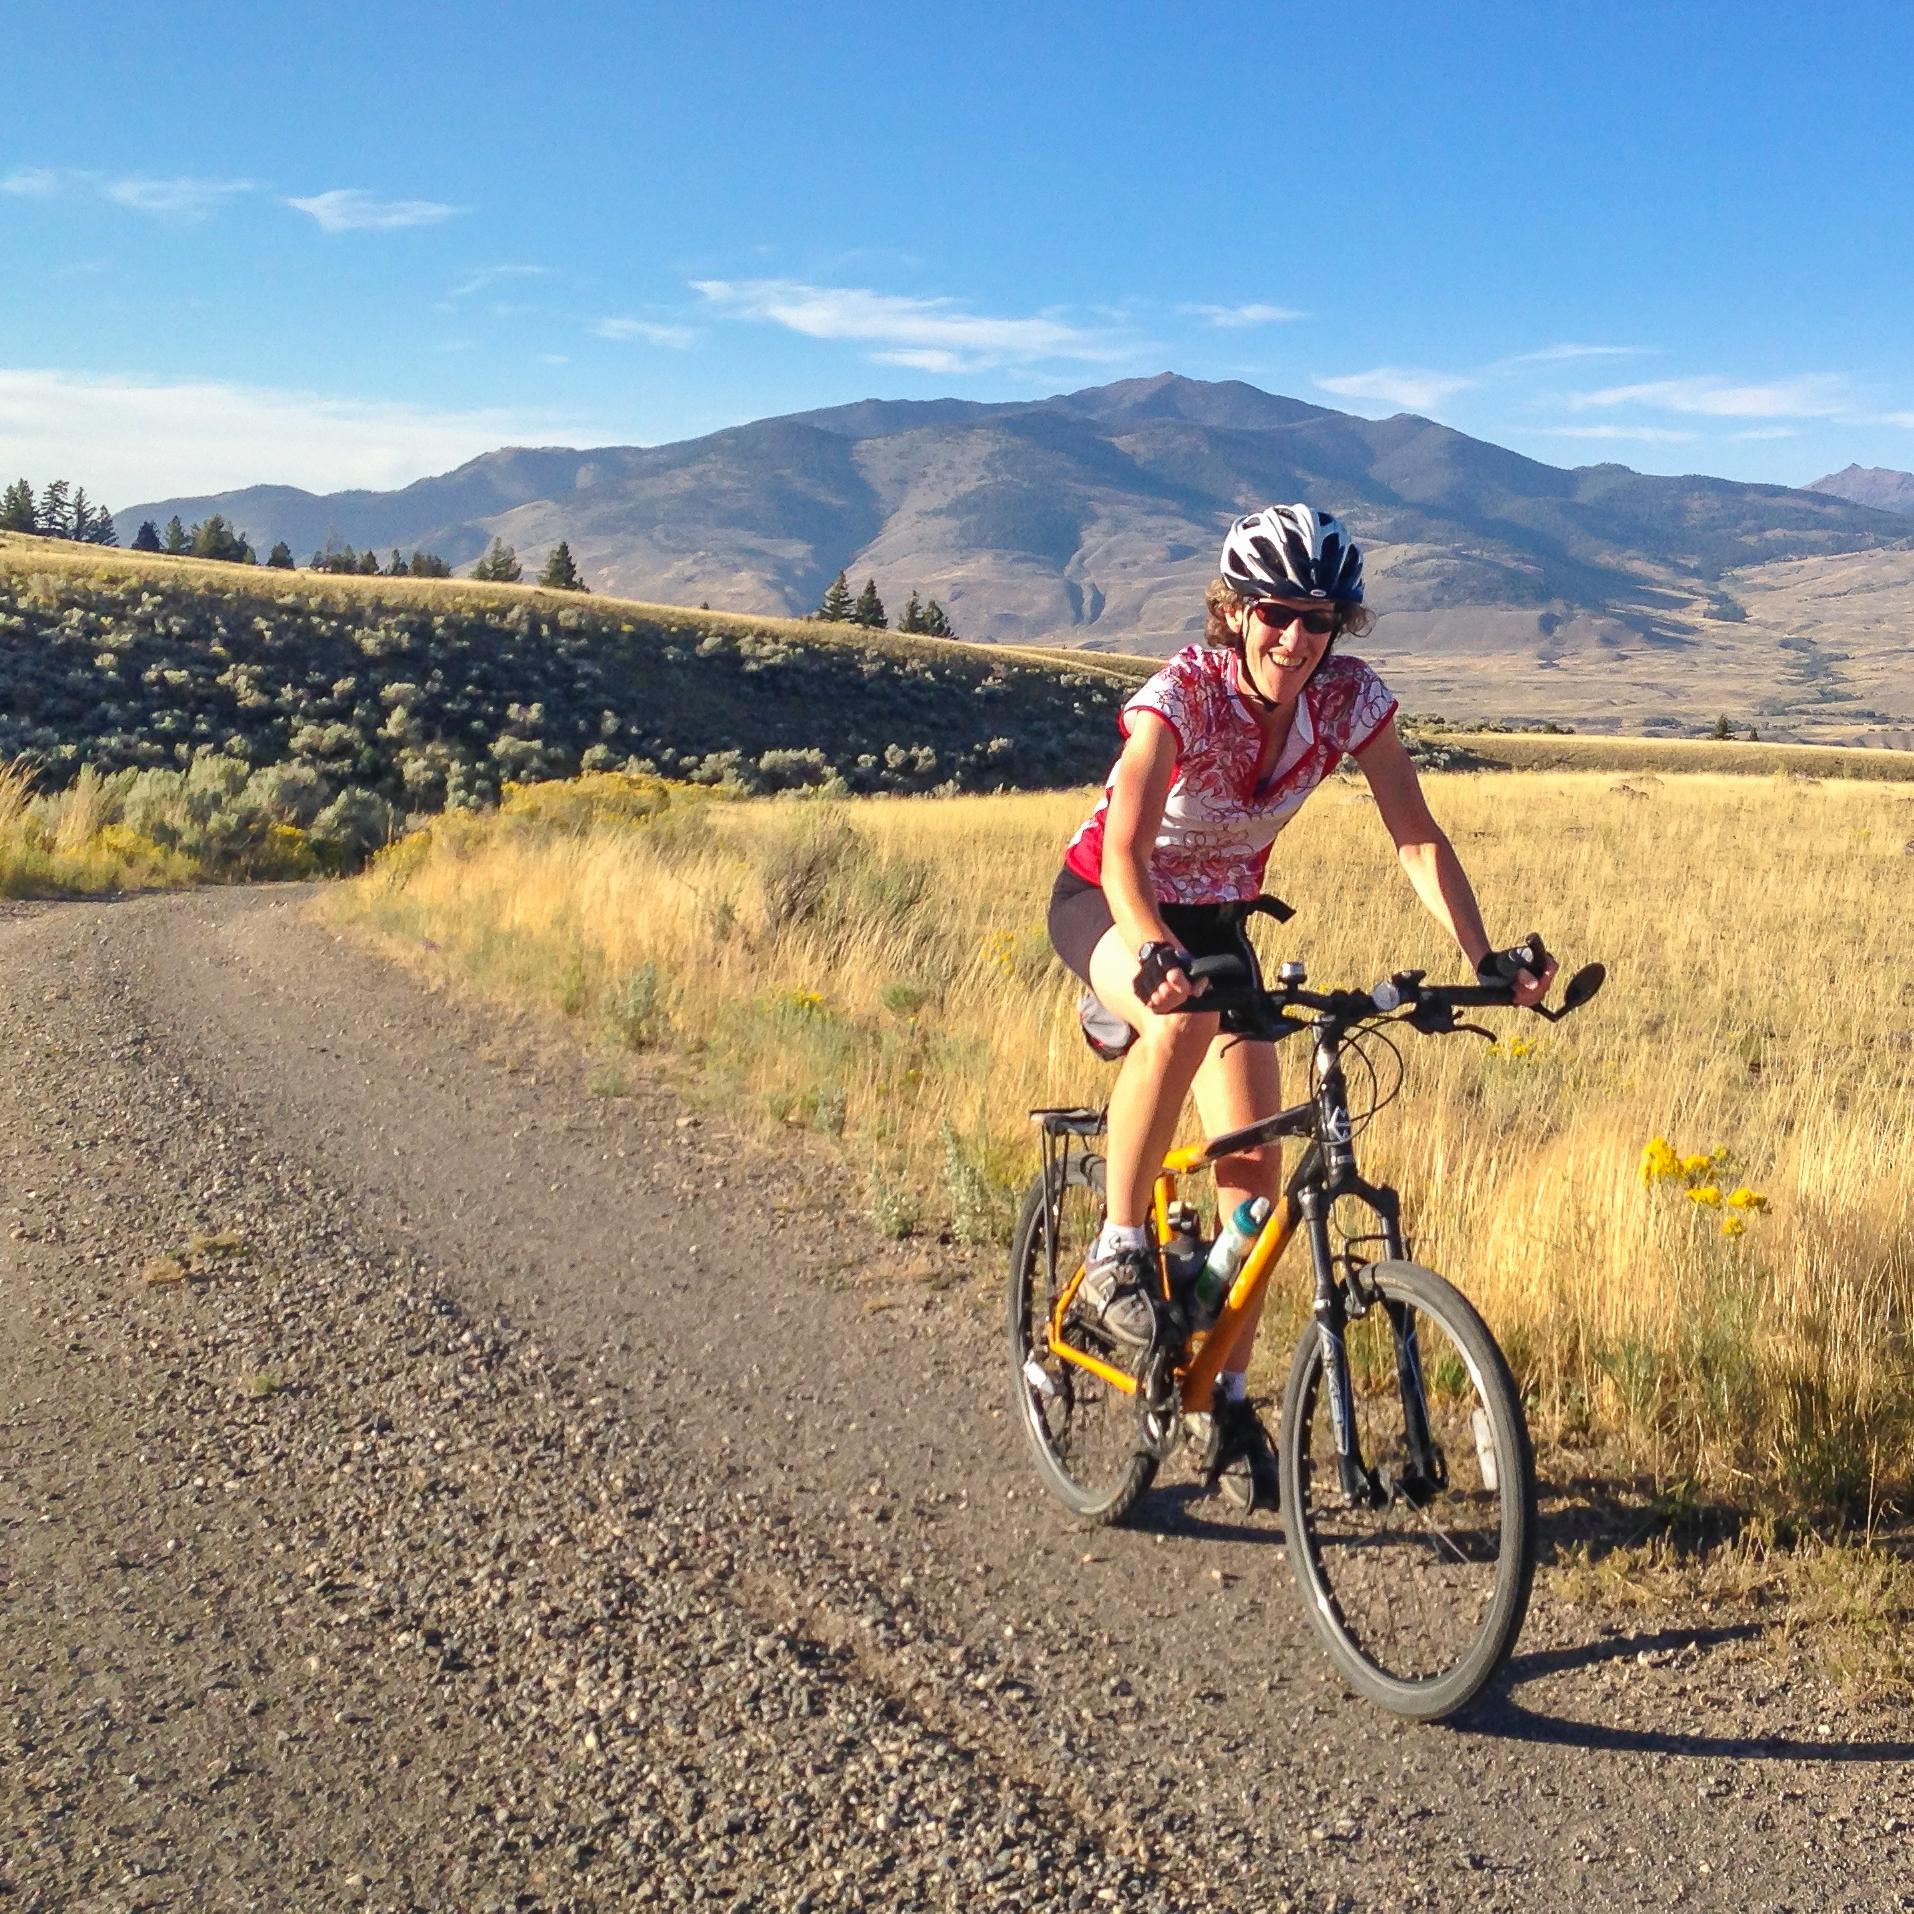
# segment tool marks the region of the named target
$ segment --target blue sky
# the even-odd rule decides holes
[[[861,396],[1021,398],[1172,368],[1372,415],[1410,409],[1544,460],[1798,483],[1851,462],[1914,469],[1914,112],[1914,8],[1893,7],[1278,5],[575,5],[275,6],[41,10],[0,71],[0,476],[70,474],[110,503],[253,482],[393,486],[501,443],[654,443]]]

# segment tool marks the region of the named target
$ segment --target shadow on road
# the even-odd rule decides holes
[[[1514,1691],[1556,1675],[1610,1661],[1720,1645],[1756,1637],[1766,1631],[1753,1622],[1712,1629],[1679,1628],[1608,1638],[1571,1648],[1515,1655],[1491,1695],[1453,1724],[1458,1733],[1586,1749],[1735,1759],[1829,1763],[1863,1762],[1904,1763],[1914,1758],[1914,1741],[1825,1741],[1773,1736],[1749,1737],[1626,1727],[1549,1715],[1514,1699]]]

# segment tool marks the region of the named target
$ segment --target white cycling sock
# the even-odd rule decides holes
[[[1105,1221],[1093,1253],[1093,1259],[1105,1258],[1127,1250],[1141,1250],[1147,1247],[1147,1231],[1145,1225],[1121,1225]]]
[[[1223,1370],[1217,1374],[1213,1393],[1218,1401],[1227,1403],[1247,1400],[1247,1389],[1246,1374],[1240,1370]]]

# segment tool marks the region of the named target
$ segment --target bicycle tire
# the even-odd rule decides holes
[[[1387,1499],[1382,1507],[1352,1507],[1342,1491],[1319,1337],[1313,1322],[1298,1343],[1284,1397],[1279,1466],[1288,1547],[1308,1616],[1340,1675],[1356,1692],[1392,1713],[1419,1720],[1441,1720],[1468,1705],[1498,1672],[1521,1630],[1532,1582],[1536,1542],[1535,1485],[1531,1443],[1516,1387],[1502,1353],[1474,1307],[1447,1280],[1412,1262],[1383,1261],[1364,1271],[1364,1285],[1415,1314],[1430,1427],[1447,1463],[1440,1487],[1418,1484],[1409,1464],[1391,1313],[1375,1302],[1346,1331],[1356,1418],[1365,1464],[1383,1477]]]
[[[1099,1525],[1114,1525],[1127,1516],[1155,1477],[1157,1458],[1139,1447],[1141,1426],[1135,1398],[1049,1353],[1047,1325],[1055,1299],[1049,1284],[1044,1231],[1045,1179],[1040,1172],[1026,1192],[1012,1240],[1007,1302],[1011,1392],[1015,1411],[1046,1489],[1077,1517]],[[1099,1156],[1073,1159],[1056,1209],[1058,1283],[1068,1281],[1101,1225],[1104,1207],[1104,1160]],[[1048,1388],[1033,1384],[1029,1367],[1033,1362]]]

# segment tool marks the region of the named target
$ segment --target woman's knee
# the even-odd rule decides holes
[[[1190,1062],[1192,1068],[1199,1065],[1219,1031],[1220,1019],[1215,1013],[1197,1012],[1158,1013],[1145,1009],[1138,1032],[1137,1048],[1147,1048],[1154,1053]]]

